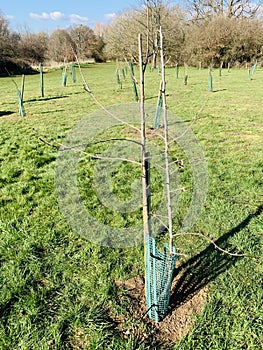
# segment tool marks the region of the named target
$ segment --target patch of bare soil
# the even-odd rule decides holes
[[[194,294],[185,299],[181,303],[179,299],[175,307],[170,307],[168,314],[164,320],[158,323],[150,319],[146,314],[144,282],[142,278],[136,277],[125,281],[116,281],[116,285],[118,289],[126,292],[130,300],[129,316],[138,321],[142,321],[144,323],[145,327],[135,322],[131,325],[127,324],[125,315],[121,318],[116,319],[119,331],[123,334],[124,337],[132,334],[145,345],[152,349],[169,349],[183,337],[189,333],[194,324],[195,317],[201,313],[206,302],[207,287],[206,287],[199,290]],[[173,281],[172,290],[172,294],[173,294],[180,276],[179,276]]]

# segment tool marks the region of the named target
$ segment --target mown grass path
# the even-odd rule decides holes
[[[26,76],[24,99],[26,118],[19,117],[16,91],[10,78],[0,78],[0,303],[0,349],[12,350],[47,349],[153,349],[155,345],[150,335],[154,330],[154,325],[139,319],[129,312],[130,298],[122,291],[121,297],[114,282],[144,275],[143,247],[112,249],[98,246],[82,238],[70,228],[58,207],[54,186],[54,170],[57,151],[41,141],[33,129],[61,143],[69,130],[86,115],[99,108],[84,90],[78,74],[76,85],[68,81],[68,87],[62,88],[61,83],[61,70],[55,70],[44,74],[45,98],[40,98],[39,75]],[[179,237],[176,245],[189,257],[180,259],[178,291],[172,295],[171,308],[175,308],[203,287],[208,287],[208,301],[188,335],[175,344],[170,344],[174,349],[217,350],[259,350],[263,348],[262,290],[263,180],[263,118],[262,111],[263,91],[262,87],[263,70],[258,68],[251,82],[248,78],[248,72],[244,69],[223,70],[221,78],[215,68],[213,72],[213,92],[208,92],[208,71],[189,68],[188,86],[183,85],[183,68],[177,80],[175,68],[167,68],[167,103],[171,112],[178,115],[190,125],[203,148],[207,161],[209,176],[209,191],[204,210],[192,230],[207,235],[223,248],[235,252],[245,253],[246,257],[239,258],[226,255],[216,251],[213,246],[197,237]],[[115,64],[90,64],[82,68],[92,90],[104,105],[132,102],[134,93],[128,76],[121,90],[115,81]],[[146,73],[146,102],[156,104],[160,78],[157,71]],[[186,195],[179,211],[177,221],[184,214],[191,198]],[[187,185],[188,175],[182,171],[182,176]],[[169,345],[162,343],[158,345],[161,350]],[[19,86],[21,77],[14,77]],[[125,226],[125,222],[118,223]]]

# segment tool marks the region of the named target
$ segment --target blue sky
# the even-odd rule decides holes
[[[97,20],[103,23],[108,23],[114,14],[125,9],[133,7],[138,7],[141,2],[137,0],[60,0],[0,0],[0,10],[7,18],[12,29],[19,31],[28,30],[32,32],[46,31],[49,32],[57,28],[66,28],[72,25],[84,24],[92,28]]]

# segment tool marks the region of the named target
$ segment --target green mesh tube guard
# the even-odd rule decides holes
[[[160,126],[160,121],[162,112],[163,104],[163,100],[161,94],[158,98],[156,110],[156,112],[154,124],[154,129],[158,129]]]
[[[145,282],[146,288],[146,306],[148,317],[158,322],[164,319],[167,314],[168,310],[169,303],[171,290],[171,286],[174,274],[176,260],[176,256],[173,254],[169,254],[168,247],[167,243],[164,246],[164,253],[162,253],[157,249],[154,237],[148,237],[146,241],[146,272],[145,276],[146,280]],[[175,253],[175,248],[173,248],[173,253]]]

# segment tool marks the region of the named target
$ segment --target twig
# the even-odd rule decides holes
[[[80,147],[86,147],[98,144],[103,143],[114,141],[125,141],[137,144],[137,145],[142,146],[142,144],[138,141],[132,139],[122,138],[110,138],[108,139],[100,140],[83,144],[81,144],[69,147],[65,146],[64,146],[63,150],[68,150]],[[49,141],[57,142],[55,139],[51,138],[44,134],[33,128],[31,129],[37,134],[45,138],[51,140]]]
[[[5,69],[12,82],[13,82],[17,90],[19,90],[18,86],[16,82],[12,77],[10,73],[5,66]]]
[[[174,190],[171,190],[170,193],[174,193],[180,191],[186,192],[186,188],[185,187],[181,187]]]
[[[152,217],[154,217],[159,220],[159,221],[162,225],[164,227],[167,229],[168,232],[169,228],[163,221],[160,217],[160,215],[152,214]]]
[[[81,78],[84,84],[84,90],[90,94],[90,95],[98,106],[103,110],[110,116],[114,119],[124,124],[137,131],[138,132],[140,132],[140,129],[129,123],[116,116],[116,115],[110,112],[97,98],[93,93],[88,84],[86,78],[85,78],[81,68],[77,53],[75,51],[72,46],[73,53],[75,57],[80,72]]]
[[[183,253],[179,253],[176,251],[177,252],[172,252],[172,255],[181,256],[185,257],[189,257],[189,255]]]
[[[87,145],[96,145],[96,144],[108,142],[113,141],[124,141],[134,143],[140,146],[142,146],[142,143],[138,141],[132,139],[120,138],[108,138],[110,139],[101,140],[90,143]]]
[[[243,257],[247,255],[245,254],[232,253],[220,247],[211,239],[205,235],[201,233],[191,233],[185,232],[187,233],[178,233],[173,235],[173,237],[184,235],[189,235],[198,236],[202,238],[207,240],[209,242],[215,246],[215,248],[224,253],[228,255],[238,257]]]
[[[121,161],[128,162],[141,166],[141,162],[138,162],[133,159],[124,158],[120,157],[106,157],[95,154],[91,154],[82,150],[76,148],[79,147],[84,146],[86,145],[81,145],[70,147],[65,146],[64,144],[57,141],[53,139],[48,139],[48,137],[44,135],[41,135],[45,137],[45,139],[39,136],[39,140],[44,143],[56,149],[57,150],[64,151],[71,150],[78,153],[81,153],[94,159],[109,160],[117,160]],[[35,129],[31,129],[35,132],[38,133]],[[51,142],[55,143],[55,145],[51,143]]]
[[[194,123],[198,120],[200,115],[204,109],[208,101],[208,98],[203,104],[199,110],[196,114],[194,118],[188,126],[181,135],[178,136],[174,138],[169,142],[172,143],[176,141],[185,136],[186,133],[190,130]]]
[[[169,228],[169,227],[159,218],[163,216],[160,215],[152,214],[152,217],[154,217],[159,220],[160,224],[161,223],[163,227],[167,229],[168,232]],[[183,253],[179,253],[178,254],[177,249],[175,253],[173,251],[172,253],[173,255],[180,256],[188,257],[189,256]],[[166,218],[168,218],[167,216]]]

